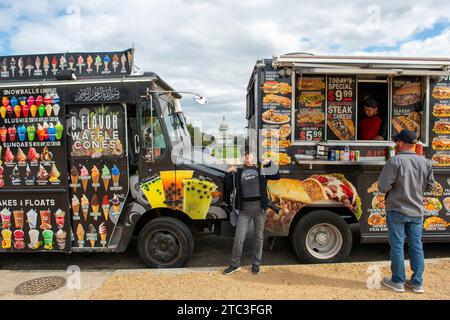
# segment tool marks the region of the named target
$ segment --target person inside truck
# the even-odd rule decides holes
[[[161,156],[163,149],[167,148],[165,140],[159,119],[155,116],[152,122],[150,120],[148,125],[144,127],[143,131],[143,135],[145,143],[147,150],[146,158],[153,159],[153,157],[157,158]]]
[[[264,228],[267,214],[266,212],[269,202],[267,191],[267,179],[276,180],[280,179],[280,173],[277,167],[271,165],[271,161],[268,159],[262,162],[260,166],[256,165],[255,157],[244,146],[241,150],[241,155],[244,165],[242,168],[230,167],[225,177],[226,188],[230,190],[235,188],[234,208],[239,211],[232,253],[231,264],[223,273],[226,275],[231,274],[240,270],[240,262],[244,243],[249,225],[252,221],[254,225],[254,248],[252,264],[252,274],[257,275],[260,271],[260,264],[262,255],[264,236]]]
[[[372,98],[364,99],[364,114],[363,118],[359,122],[359,140],[384,140],[382,131],[383,127],[383,120],[379,115],[379,111],[378,104],[376,100]]]

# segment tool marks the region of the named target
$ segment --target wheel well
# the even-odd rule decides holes
[[[331,207],[306,206],[299,210],[299,211],[295,216],[291,223],[289,232],[289,236],[291,236],[293,230],[298,221],[299,220],[310,212],[320,210],[324,210],[328,211],[333,212],[342,217],[344,221],[348,224],[358,223],[358,221],[355,216],[351,210],[343,206]]]
[[[196,231],[195,230],[195,225],[191,219],[187,215],[181,211],[175,210],[168,208],[159,208],[155,209],[152,209],[143,214],[137,222],[133,233],[137,235],[147,223],[159,217],[170,217],[175,218],[185,223],[192,232]]]

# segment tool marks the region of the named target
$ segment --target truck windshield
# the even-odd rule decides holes
[[[191,141],[189,133],[187,127],[186,121],[183,113],[177,113],[173,112],[173,105],[170,98],[163,95],[159,96],[159,100],[162,112],[163,117],[172,145],[175,146],[181,144],[185,148],[191,148]]]

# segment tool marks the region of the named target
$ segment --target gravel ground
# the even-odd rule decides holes
[[[194,300],[209,299],[218,300],[241,299],[265,299],[286,300],[308,299],[317,300],[352,299],[408,299],[450,299],[450,259],[426,260],[426,272],[424,277],[426,294],[421,295],[408,292],[400,294],[389,291],[376,281],[377,277],[372,271],[378,268],[382,272],[377,276],[389,275],[389,263],[359,263],[316,265],[300,265],[266,266],[259,275],[252,275],[248,268],[243,268],[241,272],[226,276],[221,273],[222,269],[217,268],[188,270],[171,272],[147,271],[130,271],[112,275],[96,290],[90,295],[89,299],[172,299],[177,300],[190,299]],[[370,275],[376,280],[372,283],[381,285],[380,289],[368,289],[367,282]],[[408,267],[408,275],[411,273]]]

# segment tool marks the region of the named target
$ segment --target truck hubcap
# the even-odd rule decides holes
[[[324,223],[313,226],[308,232],[306,238],[306,247],[309,253],[314,257],[318,259],[324,260],[333,258],[334,256],[338,254],[342,247],[343,242],[343,238],[341,233],[335,225]]]
[[[179,242],[177,238],[174,234],[169,231],[157,231],[151,236],[150,247],[150,253],[153,259],[160,262],[169,263],[178,257],[180,252],[180,248]]]

